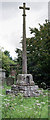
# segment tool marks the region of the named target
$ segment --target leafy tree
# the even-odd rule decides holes
[[[32,35],[33,33],[33,37],[29,39],[27,39],[27,44],[28,58],[28,66],[29,72],[31,72],[34,76],[34,81],[36,78],[36,82],[40,83],[44,81],[45,82],[47,83],[45,84],[49,84],[49,80],[50,76],[49,78],[50,70],[50,63],[49,65],[50,57],[50,46],[49,48],[50,44],[50,31],[49,33],[50,29],[50,22],[49,22],[46,20],[45,24],[41,25],[39,23],[40,28],[39,26],[39,30],[36,28],[32,29],[34,28],[30,28],[30,31]]]
[[[5,56],[5,52],[2,52],[2,68],[6,70],[6,77],[8,77],[10,72],[10,64],[15,64],[14,61],[9,58],[10,55],[8,55],[6,54]]]
[[[27,47],[26,45],[27,51],[27,57],[28,69],[28,73],[31,73],[33,75],[34,81],[38,83],[40,85],[41,82],[45,82],[48,86],[49,84],[50,75],[49,77],[50,72],[50,62],[49,64],[50,58],[50,22],[46,20],[44,24],[43,25],[39,24],[39,29],[35,28],[30,28],[30,33],[33,34],[33,37],[29,38],[26,39],[26,43]],[[17,59],[19,67],[20,71],[21,69],[20,68],[22,68],[22,52],[19,48],[18,50],[17,48],[16,53],[18,53],[18,58]]]
[[[12,57],[10,56],[10,52],[6,50],[5,49],[4,54],[10,58],[12,61]]]
[[[10,52],[6,50],[5,49],[4,54],[9,57],[10,57]]]
[[[22,73],[22,50],[21,50],[17,48],[15,51],[17,54],[17,75],[20,73]]]

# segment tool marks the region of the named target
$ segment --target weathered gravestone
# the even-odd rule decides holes
[[[9,86],[14,84],[14,80],[16,79],[16,69],[14,69],[16,65],[15,63],[15,65],[11,64],[10,67],[10,74],[8,78],[6,80],[6,84]]]
[[[14,78],[15,80],[16,78],[16,74],[17,64],[10,64],[10,76]]]
[[[23,35],[22,48],[23,48],[22,53],[22,74],[19,74],[17,77],[17,83],[16,84],[18,85],[12,85],[12,89],[11,87],[12,92],[16,95],[18,95],[19,92],[23,94],[23,96],[28,97],[33,96],[37,96],[41,94],[41,91],[38,90],[38,86],[36,85],[35,84],[33,80],[33,78],[31,74],[27,74],[27,60],[26,47],[26,32],[25,19],[26,13],[25,15],[25,10],[29,10],[30,8],[25,7],[25,3],[23,3],[23,7],[18,7],[21,9],[23,9]]]
[[[10,64],[10,75],[14,77],[15,79],[16,77],[16,69],[17,65],[15,64]]]
[[[1,68],[0,69],[0,80],[2,81],[2,85],[4,85],[6,76],[5,74],[6,70]]]
[[[6,80],[7,87],[8,86],[15,84],[14,83],[14,78],[10,77],[9,76]]]

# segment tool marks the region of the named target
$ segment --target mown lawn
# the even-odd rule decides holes
[[[38,97],[34,97],[24,98],[20,93],[18,96],[12,95],[6,95],[6,92],[5,92],[7,88],[10,89],[10,87],[4,86],[3,90],[2,91],[2,96],[0,93],[0,97],[2,97],[2,118],[48,118],[48,90],[41,90],[43,91],[43,95],[41,95]]]

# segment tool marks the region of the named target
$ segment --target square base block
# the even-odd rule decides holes
[[[24,85],[34,85],[33,76],[30,74],[19,74],[17,77],[17,83],[15,84]]]

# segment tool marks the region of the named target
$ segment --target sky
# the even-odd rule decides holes
[[[13,59],[16,57],[16,53],[15,52],[16,48],[20,48],[21,50],[22,46],[20,43],[22,39],[23,27],[23,20],[22,13],[23,15],[23,10],[19,9],[19,6],[23,6],[23,2],[26,2],[26,7],[30,7],[30,8],[29,12],[27,9],[26,13],[27,17],[26,15],[26,37],[32,37],[32,35],[30,33],[29,27],[33,28],[35,27],[39,28],[39,27],[38,23],[43,24],[45,21],[45,19],[48,19],[48,0],[39,0],[35,1],[37,0],[31,0],[33,1],[27,0],[28,1],[24,0],[14,0],[14,1],[12,0],[8,1],[10,0],[5,1],[7,0],[4,0],[0,1],[0,47],[1,47],[5,48],[2,50],[8,50]]]

